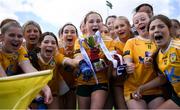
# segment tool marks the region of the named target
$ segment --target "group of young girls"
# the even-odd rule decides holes
[[[153,16],[153,8],[148,4],[142,4],[136,8],[133,17],[133,27],[138,35],[134,35],[129,20],[123,16],[118,17],[114,16],[108,16],[104,25],[102,17],[99,13],[92,11],[86,14],[81,23],[80,28],[82,35],[78,35],[77,29],[72,23],[67,23],[61,28],[59,30],[58,36],[56,36],[51,32],[42,32],[39,24],[34,21],[27,21],[22,27],[15,19],[6,19],[1,22],[0,75],[3,77],[49,69],[53,69],[53,78],[42,90],[34,100],[36,100],[40,97],[44,97],[44,104],[46,104],[48,109],[112,109],[113,106],[116,109],[164,109],[169,108],[180,109],[180,60],[180,44],[179,37],[180,23],[176,20],[171,20],[164,15],[159,15]],[[29,108],[36,109],[38,105],[33,100],[29,107]],[[125,66],[125,70],[120,75],[118,68],[121,67],[119,71],[123,70],[123,66]],[[108,53],[112,56],[113,61],[108,57]],[[118,66],[115,67],[114,59],[116,61]],[[98,30],[101,34],[100,37],[97,33]],[[123,60],[119,57],[116,56],[123,56]],[[102,39],[103,43],[98,40]],[[22,42],[24,38],[26,42]],[[107,49],[109,51],[103,51]]]

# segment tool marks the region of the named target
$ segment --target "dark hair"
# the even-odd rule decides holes
[[[71,23],[67,23],[61,28],[60,29],[58,33],[59,37],[62,33],[63,35],[64,28],[69,25],[74,27],[76,32],[77,38],[78,36],[78,32],[76,26]]]
[[[107,24],[107,22],[109,18],[117,18],[117,16],[115,15],[111,15],[107,17],[105,21],[106,26]]]
[[[153,8],[150,4],[146,3],[142,3],[144,4],[141,4],[134,9],[135,12],[138,12],[141,7],[146,6],[150,7],[150,8],[152,11],[153,13]]]
[[[54,36],[56,35],[51,32],[45,32],[42,34],[41,35],[39,39],[39,43],[40,43],[44,40],[45,36],[49,35],[55,38],[57,46],[58,46],[58,41],[56,36]]]
[[[33,25],[38,28],[40,34],[42,34],[41,28],[39,24],[34,21],[30,20],[31,21],[28,21],[25,23],[24,24],[22,27],[23,29],[23,33],[25,33],[25,30],[28,25]]]
[[[90,12],[86,14],[84,19],[84,23],[85,25],[87,21],[87,17],[92,14],[96,14],[99,15],[103,23],[103,21],[102,16],[98,13],[94,11],[90,11]]]
[[[160,14],[159,15],[153,16],[150,20],[148,24],[148,27],[147,28],[149,32],[149,28],[151,27],[149,27],[152,21],[156,20],[157,19],[158,19],[165,23],[169,29],[170,32],[171,25],[172,27],[171,21],[167,16]]]

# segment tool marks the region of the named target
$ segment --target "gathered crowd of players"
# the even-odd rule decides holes
[[[97,12],[91,11],[85,15],[80,25],[81,35],[78,34],[77,27],[71,23],[67,23],[59,29],[58,36],[51,32],[42,32],[39,24],[34,21],[28,21],[21,26],[16,20],[10,18],[2,20],[1,24],[0,47],[0,76],[3,77],[32,72],[50,69],[53,69],[53,79],[43,88],[41,93],[35,98],[29,106],[29,109],[37,109],[38,104],[35,101],[42,96],[47,109],[112,109],[113,107],[116,109],[166,109],[171,108],[176,109],[180,109],[180,29],[180,25],[179,21],[175,19],[171,19],[164,15],[154,15],[152,6],[148,4],[144,3],[135,8],[133,16],[133,25],[131,25],[128,19],[124,16],[108,16],[104,24],[102,16]],[[110,52],[114,51],[123,57],[126,71],[121,75],[117,75],[117,69],[113,67],[112,62],[107,59],[100,46],[98,45],[92,48],[86,41],[89,37],[94,35],[99,30],[105,45]],[[93,66],[98,82],[97,82],[84,59],[81,52],[81,46],[83,46],[87,53]],[[82,44],[79,42],[79,38],[86,39]],[[26,42],[22,42],[24,38]]]

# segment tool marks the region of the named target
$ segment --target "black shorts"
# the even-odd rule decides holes
[[[162,97],[163,99],[163,95],[159,94],[157,95],[143,95],[142,97],[143,101],[144,99],[146,103],[148,103],[152,101],[154,99],[158,97]]]
[[[179,97],[174,93],[172,93],[171,100],[175,103],[180,107],[180,97]]]
[[[92,92],[96,91],[97,90],[103,90],[108,91],[108,84],[106,83],[99,83],[101,84],[89,85],[81,85],[77,86],[77,89],[76,94],[80,96],[86,97],[90,97]]]

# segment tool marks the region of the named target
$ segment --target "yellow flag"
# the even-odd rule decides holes
[[[45,85],[47,84],[50,79],[51,81],[52,75],[53,75],[51,70],[46,70],[44,71],[35,72],[31,73],[28,73],[20,75],[5,77],[0,78],[0,109],[27,109],[29,104],[31,103],[31,102]]]

